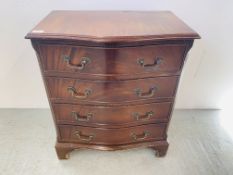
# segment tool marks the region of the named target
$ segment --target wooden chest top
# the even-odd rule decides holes
[[[167,11],[159,11],[154,12],[150,11],[146,12],[128,11],[52,11],[48,16],[43,19],[40,23],[27,34],[26,38],[31,39],[67,39],[85,41],[99,42],[106,43],[104,42],[133,41],[139,41],[175,39],[194,39],[199,38],[198,34],[190,28],[182,21],[171,12]]]

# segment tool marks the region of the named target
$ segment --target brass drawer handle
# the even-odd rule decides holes
[[[82,116],[78,113],[74,111],[72,111],[71,114],[73,118],[77,121],[82,121],[86,122],[90,120],[91,117],[92,119],[93,115],[92,113],[88,113],[86,116]]]
[[[77,138],[78,139],[85,142],[89,142],[93,140],[94,136],[95,135],[84,135],[80,132],[82,131],[75,131],[74,134]]]
[[[155,59],[153,64],[145,64],[144,60],[145,59],[141,58],[137,60],[138,64],[142,66],[143,67],[158,67],[161,63],[163,59],[164,58],[158,57],[156,58]]]
[[[138,141],[146,139],[149,135],[149,132],[148,131],[144,131],[143,134],[139,135],[134,134],[136,133],[131,133],[131,137],[134,141]]]
[[[89,89],[87,89],[83,92],[85,93],[77,92],[76,90],[73,86],[69,86],[68,88],[67,86],[67,90],[71,95],[72,96],[79,99],[84,99],[89,98],[87,97],[91,94],[91,90]]]
[[[140,116],[140,114],[136,112],[132,114],[135,119],[135,120],[139,121],[137,120],[149,120],[154,114],[154,112],[152,111],[148,112],[146,112],[146,114]]]
[[[63,55],[63,59],[67,64],[67,66],[74,69],[83,70],[87,64],[91,62],[90,58],[86,57],[84,57],[82,58],[80,63],[76,65],[72,64],[71,61],[71,57],[66,55]]]
[[[136,95],[139,97],[146,98],[153,97],[157,89],[156,87],[151,87],[153,88],[150,88],[149,92],[141,92],[143,91],[139,88],[135,89]]]

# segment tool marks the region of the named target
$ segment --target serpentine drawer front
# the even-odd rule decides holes
[[[185,44],[172,44],[168,45],[153,45],[138,47],[112,48],[85,47],[77,46],[48,45],[40,45],[41,56],[41,60],[43,67],[44,71],[48,73],[53,72],[63,72],[71,73],[82,74],[110,75],[108,74],[118,75],[137,74],[142,74],[151,73],[155,74],[164,73],[177,73],[180,69],[182,65],[184,57],[186,46]]]
[[[57,142],[55,146],[59,160],[68,158],[68,153],[75,149],[82,148],[87,148],[105,150],[113,150],[133,148],[142,146],[153,148],[158,156],[164,156],[168,150],[167,131],[173,107],[179,80],[186,56],[193,44],[194,39],[200,38],[198,34],[169,11],[152,12],[88,11],[53,11],[33,29],[27,34],[26,38],[30,39],[36,52],[51,108],[57,132]]]
[[[53,104],[53,109],[56,116],[57,123],[62,124],[82,125],[84,126],[107,127],[109,128],[114,127],[118,127],[121,125],[137,125],[149,123],[168,122],[168,117],[171,111],[172,106],[172,102],[160,102],[162,103],[156,102],[158,103],[153,103],[134,105],[105,106],[99,105],[81,105],[77,104],[73,105],[67,104]]]
[[[92,128],[85,127],[79,126],[59,125],[59,130],[61,134],[61,140],[65,142],[69,142],[69,141],[81,143],[85,143],[103,145],[118,145],[127,144],[146,141],[162,140],[165,136],[165,132],[166,126],[165,124],[147,124],[149,125],[145,125],[125,128],[118,129]]]
[[[176,87],[178,80],[178,76],[172,77],[164,77],[141,79],[133,80],[111,81],[96,81],[73,79],[63,78],[45,78],[49,93],[50,100],[56,101],[56,99],[60,100],[79,101],[92,101],[101,103],[116,102],[137,101],[151,99],[173,98],[175,94]]]

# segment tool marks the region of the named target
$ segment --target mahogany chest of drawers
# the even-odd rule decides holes
[[[181,21],[175,15],[168,11],[152,12],[76,11],[53,11],[31,31],[27,34],[26,38],[30,39],[37,55],[57,131],[57,142],[55,147],[57,152],[58,158],[63,159],[67,158],[70,151],[81,148],[87,148],[103,150],[114,150],[138,147],[148,147],[153,148],[158,156],[164,156],[168,148],[167,131],[171,115],[181,72],[186,56],[192,46],[194,39],[200,38],[198,34]]]

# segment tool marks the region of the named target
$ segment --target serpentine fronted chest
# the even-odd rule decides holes
[[[167,131],[172,112],[174,101],[181,72],[186,56],[192,46],[194,39],[198,39],[199,35],[170,12],[166,11],[154,12],[81,11],[53,11],[31,31],[27,34],[26,38],[30,39],[36,52],[51,108],[57,132],[57,142],[55,147],[59,159],[67,158],[70,151],[80,148],[87,148],[105,150],[114,150],[138,147],[149,147],[155,149],[158,156],[165,156],[168,146]]]

